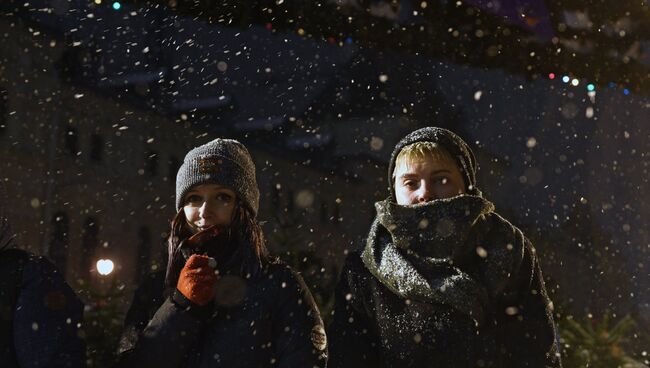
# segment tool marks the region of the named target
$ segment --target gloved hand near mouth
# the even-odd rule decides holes
[[[222,252],[228,245],[228,236],[226,231],[215,225],[197,233],[186,239],[181,246],[181,251],[184,257],[187,261],[180,273],[177,285],[178,291],[190,301],[200,306],[204,306],[214,299],[215,291],[215,284],[219,277],[219,272],[217,269],[217,260],[211,256]]]
[[[180,273],[177,285],[177,289],[182,295],[193,303],[201,306],[205,306],[213,300],[215,295],[215,290],[214,286],[218,278],[215,268],[210,265],[212,259],[214,263],[214,259],[206,255],[192,254],[189,258]]]
[[[219,248],[225,246],[228,242],[228,237],[227,232],[222,229],[218,226],[214,225],[187,238],[180,246],[181,251],[185,259],[188,260],[192,254],[206,254],[210,253],[211,247],[215,247]]]

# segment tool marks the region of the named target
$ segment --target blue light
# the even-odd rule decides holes
[[[629,95],[630,93],[629,89],[625,88],[623,91],[624,95]]]
[[[617,85],[613,82],[609,82],[608,86],[610,87],[608,88],[615,88],[616,86]]]
[[[351,37],[347,37],[345,40],[346,43],[348,44],[352,44],[353,40]]]
[[[587,90],[590,91],[590,92],[595,90],[595,85],[590,83],[587,86]]]
[[[116,1],[114,2],[113,2],[112,6],[114,10],[118,10],[122,7],[121,6],[120,2]]]
[[[562,81],[565,83],[568,83],[570,81],[570,77],[565,75],[565,76],[562,77]]]

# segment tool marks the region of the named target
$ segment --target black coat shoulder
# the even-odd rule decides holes
[[[133,348],[138,340],[139,334],[144,328],[155,313],[158,308],[162,305],[165,299],[164,290],[165,270],[160,270],[155,272],[147,274],[137,287],[133,295],[132,303],[127,312],[124,323],[124,328],[118,346],[118,353],[122,353]]]
[[[360,252],[352,252],[346,257],[345,262],[340,274],[338,287],[340,292],[347,291],[344,295],[346,297],[351,301],[353,305],[360,303],[365,297],[369,297],[368,293],[376,288],[377,280],[370,272],[363,262]]]
[[[137,362],[150,362],[154,353],[161,366],[177,367],[181,364],[192,366],[207,366],[217,362],[212,360],[216,356],[222,366],[237,367],[258,366],[262,363],[280,367],[324,367],[326,363],[327,347],[322,321],[312,297],[301,276],[284,263],[273,261],[266,263],[257,276],[249,277],[233,274],[223,274],[217,283],[214,309],[213,314],[199,318],[174,303],[166,294],[163,274],[150,275],[135,292],[133,303],[129,311],[119,350],[121,367],[132,366]]]
[[[65,362],[65,367],[83,367],[85,360],[85,344],[79,336],[77,327],[82,322],[84,305],[67,283],[57,268],[47,258],[27,253],[25,255],[19,294],[16,303],[13,316],[14,320],[13,331],[16,354],[20,366],[50,366]]]

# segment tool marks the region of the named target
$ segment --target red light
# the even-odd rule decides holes
[[[267,28],[265,29],[272,30],[273,26],[272,23],[266,23],[265,27]]]
[[[552,80],[553,79],[555,79],[555,74],[553,73],[549,73],[548,77]]]

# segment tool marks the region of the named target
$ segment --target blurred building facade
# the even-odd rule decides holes
[[[19,21],[3,21],[0,26],[7,37],[1,74],[4,110],[0,139],[3,160],[2,177],[9,189],[14,227],[23,246],[37,253],[49,256],[64,272],[71,283],[78,287],[97,279],[96,261],[105,258],[113,260],[116,266],[113,277],[129,284],[138,280],[141,274],[163,266],[169,222],[174,214],[175,174],[186,152],[193,147],[220,136],[238,138],[247,143],[257,165],[258,183],[262,194],[260,217],[276,254],[287,251],[285,243],[326,259],[327,273],[344,255],[344,248],[357,241],[371,220],[370,210],[360,216],[358,203],[348,203],[347,198],[366,198],[383,186],[374,167],[367,178],[358,178],[356,168],[336,172],[325,166],[312,164],[309,157],[301,158],[300,152],[310,145],[319,145],[308,137],[294,137],[287,144],[296,149],[294,153],[279,153],[254,143],[272,133],[262,126],[261,136],[250,130],[236,131],[223,135],[192,123],[191,113],[180,113],[175,117],[144,109],[87,87],[64,82],[59,64],[66,46],[47,33],[35,35],[33,29]],[[345,232],[339,225],[346,221]]]
[[[7,181],[22,243],[38,253],[50,255],[75,286],[94,277],[93,262],[103,257],[116,261],[115,277],[129,284],[150,267],[161,267],[168,222],[173,215],[174,174],[187,149],[221,135],[239,139],[248,145],[256,162],[261,195],[261,216],[272,248],[282,257],[299,264],[313,255],[324,260],[322,268],[314,271],[333,279],[346,252],[358,248],[373,217],[373,202],[386,196],[386,162],[396,141],[407,132],[424,125],[444,126],[458,132],[475,147],[480,161],[479,184],[500,211],[536,241],[553,299],[562,300],[570,311],[601,311],[609,308],[650,317],[646,263],[648,236],[644,220],[650,213],[646,198],[639,196],[647,182],[648,135],[642,124],[648,108],[647,97],[632,98],[613,87],[589,95],[582,84],[577,89],[557,78],[529,80],[497,68],[468,67],[412,55],[368,49],[349,43],[331,44],[254,25],[243,31],[172,14],[161,7],[143,9],[124,7],[119,14],[104,7],[74,12],[63,9],[4,18],[1,23],[4,47],[0,73],[3,118],[0,139],[3,157],[2,180]]]

